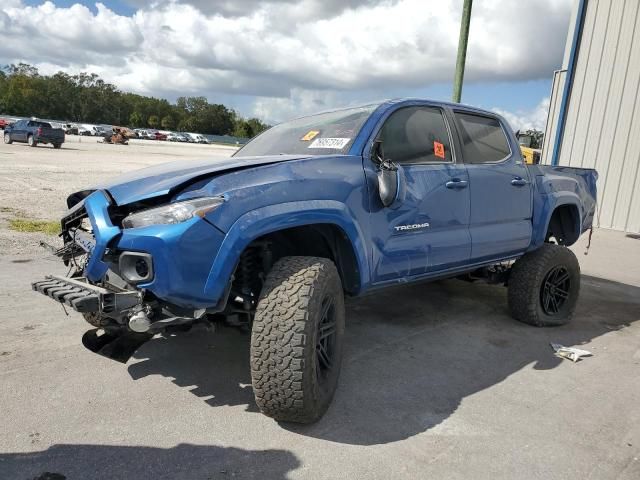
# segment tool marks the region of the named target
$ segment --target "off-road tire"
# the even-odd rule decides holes
[[[31,147],[35,147],[37,146],[37,142],[33,137],[33,135],[28,135],[27,140],[28,145]]]
[[[341,363],[345,320],[343,291],[339,275],[333,262],[324,258],[295,256],[278,259],[267,276],[260,296],[252,329],[250,358],[252,382],[256,403],[263,413],[279,421],[310,423],[319,419],[327,410],[337,386]],[[322,364],[316,353],[319,330],[327,302],[331,301],[334,309],[332,315],[335,320],[335,334],[331,358],[331,367],[320,371]]]
[[[508,282],[508,303],[511,314],[515,319],[528,324],[540,327],[547,326],[559,326],[569,322],[575,309],[580,287],[580,268],[579,263],[574,253],[566,247],[550,244],[545,244],[538,249],[525,255],[516,261],[511,270]],[[550,314],[545,309],[543,293],[545,281],[558,269],[567,273],[569,282],[568,294],[555,313]]]
[[[95,312],[83,312],[82,315],[86,322],[95,327],[100,328],[109,324],[110,323],[108,319],[104,317],[102,317],[99,313]]]
[[[5,132],[4,135],[4,143],[7,144],[12,144],[13,141],[12,141],[10,133]]]

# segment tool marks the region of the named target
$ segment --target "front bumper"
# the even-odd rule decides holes
[[[95,242],[82,248],[89,253],[89,260],[83,273],[91,283],[100,283],[109,270],[114,270],[113,256],[125,251],[149,254],[153,263],[153,277],[150,281],[136,283],[136,288],[150,292],[157,298],[181,308],[190,309],[215,308],[223,298],[214,298],[206,288],[214,262],[224,238],[224,234],[205,220],[196,218],[177,224],[169,225],[152,225],[140,228],[122,229],[112,223],[109,214],[110,200],[105,192],[97,190],[85,198],[83,202],[72,209],[67,218],[75,219],[83,215],[83,208],[91,223]]]

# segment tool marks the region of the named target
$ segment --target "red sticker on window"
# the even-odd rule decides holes
[[[435,141],[433,142],[434,150],[434,155],[441,158],[445,159],[445,154],[444,145],[439,142]]]

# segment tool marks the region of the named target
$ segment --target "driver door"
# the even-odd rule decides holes
[[[448,269],[468,263],[471,252],[471,240],[469,232],[470,204],[467,169],[462,162],[458,163],[452,147],[451,133],[445,113],[442,109],[430,106],[410,106],[399,108],[386,118],[376,137],[381,142],[385,160],[390,160],[398,165],[399,186],[397,200],[388,207],[384,207],[380,199],[378,185],[370,185],[370,202],[372,246],[372,265],[373,283],[386,283]],[[371,160],[365,158],[365,166],[375,172],[376,166]],[[367,177],[374,180],[370,170]]]

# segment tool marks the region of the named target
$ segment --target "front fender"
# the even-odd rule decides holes
[[[219,249],[208,277],[205,288],[205,295],[210,298],[221,298],[242,252],[254,240],[262,236],[276,231],[294,227],[315,224],[333,224],[341,228],[348,237],[352,245],[358,264],[360,276],[360,286],[367,284],[370,278],[363,233],[360,226],[354,221],[345,204],[332,200],[310,200],[285,203],[262,207],[249,212],[238,218],[228,231]]]

